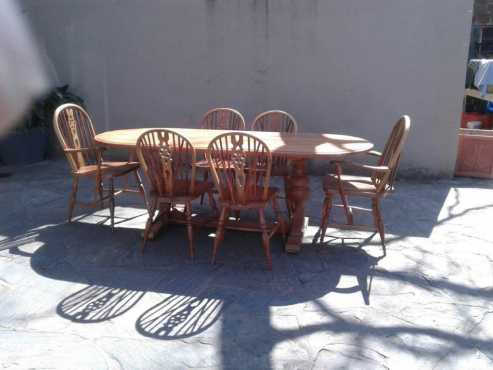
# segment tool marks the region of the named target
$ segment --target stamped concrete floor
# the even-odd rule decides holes
[[[187,257],[184,227],[173,226],[151,243],[143,256],[138,251],[146,215],[139,198],[119,198],[117,230],[113,234],[108,226],[107,210],[78,214],[78,220],[70,225],[65,222],[70,177],[63,162],[46,162],[23,168],[10,177],[0,179],[0,367],[12,369],[173,369],[198,368],[247,369],[480,369],[493,367],[493,262],[493,186],[490,181],[463,179],[429,182],[398,182],[398,193],[383,202],[388,239],[385,258],[378,237],[368,240],[366,234],[331,231],[326,245],[316,243],[321,202],[319,178],[311,178],[312,194],[308,210],[310,225],[301,253],[295,256],[284,255],[277,237],[272,240],[274,270],[269,272],[265,270],[259,235],[252,233],[227,232],[216,267],[208,264],[213,240],[213,230],[202,229],[196,232],[197,259],[192,263]]]

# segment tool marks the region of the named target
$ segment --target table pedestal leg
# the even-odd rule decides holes
[[[305,226],[305,217],[304,213],[305,203],[309,196],[309,179],[306,175],[305,170],[305,159],[292,160],[292,173],[288,180],[288,194],[289,202],[293,207],[291,219],[291,225],[285,249],[287,253],[298,253],[301,247]]]

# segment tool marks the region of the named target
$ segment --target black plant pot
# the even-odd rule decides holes
[[[44,128],[34,128],[29,130],[21,132],[15,132],[8,135],[0,140],[0,157],[3,163],[7,165],[20,165],[33,163],[45,159],[48,147],[48,139],[47,130]]]

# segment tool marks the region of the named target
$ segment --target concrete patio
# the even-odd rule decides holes
[[[424,182],[399,181],[397,194],[382,202],[388,237],[387,254],[383,259],[378,235],[368,242],[366,234],[331,231],[328,245],[315,244],[321,204],[320,178],[311,178],[312,196],[309,204],[310,226],[301,254],[295,256],[285,255],[277,238],[272,239],[273,272],[266,272],[259,235],[228,231],[216,267],[208,263],[212,245],[211,230],[205,229],[196,232],[197,259],[192,263],[187,257],[186,233],[183,227],[173,226],[151,243],[144,256],[137,251],[146,216],[139,197],[117,199],[117,228],[113,234],[108,226],[107,209],[82,215],[72,224],[65,223],[70,179],[64,161],[48,161],[19,169],[12,177],[0,178],[0,290],[0,366],[11,369],[174,369],[197,368],[248,369],[403,369],[480,369],[493,367],[493,281],[491,249],[493,245],[493,183],[489,181],[459,179]]]

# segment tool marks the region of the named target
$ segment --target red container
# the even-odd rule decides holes
[[[478,121],[482,122],[482,129],[492,129],[493,125],[493,115],[478,113],[469,113],[463,112],[465,113],[462,113],[461,123],[460,127],[463,128],[468,128],[467,126],[467,122],[474,121]]]

